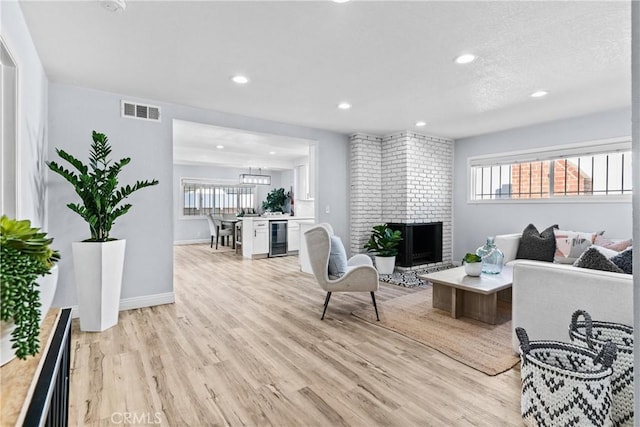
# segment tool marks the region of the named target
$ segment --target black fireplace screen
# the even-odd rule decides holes
[[[396,264],[403,267],[410,267],[418,265],[434,263],[442,261],[442,222],[433,222],[429,223],[388,223],[389,227],[394,230],[401,230],[403,239],[399,246],[399,253],[396,259]]]

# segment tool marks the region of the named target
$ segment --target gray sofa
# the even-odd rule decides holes
[[[505,262],[513,265],[512,323],[514,329],[519,326],[525,328],[531,340],[549,339],[569,342],[568,327],[572,313],[578,309],[583,309],[590,313],[594,320],[611,321],[633,326],[633,275],[600,271],[541,261],[515,260],[521,234],[496,235],[496,245],[505,253]],[[517,353],[519,344],[514,332],[513,337],[513,349]]]

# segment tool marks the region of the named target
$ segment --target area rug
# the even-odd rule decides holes
[[[396,270],[391,275],[381,274],[379,277],[380,281],[396,285],[410,288],[427,285],[427,283],[416,276],[435,272],[455,267],[452,265],[442,265],[424,269],[403,271]]]
[[[454,320],[447,312],[432,308],[432,287],[377,304],[381,321],[376,321],[374,311],[369,308],[358,310],[351,314],[372,324],[394,331],[428,346],[464,364],[491,376],[497,375],[510,369],[518,363],[519,359],[513,352],[511,345],[511,323],[508,304],[500,307],[499,324],[493,325],[462,317]]]

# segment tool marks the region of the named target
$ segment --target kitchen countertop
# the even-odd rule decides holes
[[[268,221],[277,220],[315,220],[315,217],[294,216],[286,215],[271,215],[269,216],[260,216],[242,217],[238,217],[238,219],[243,220],[270,220]]]

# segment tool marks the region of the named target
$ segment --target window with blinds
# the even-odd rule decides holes
[[[255,186],[235,185],[229,185],[183,180],[182,182],[183,206],[182,210],[183,216],[192,217],[202,216],[210,214],[218,215],[225,214],[236,214],[239,210],[255,208]]]
[[[483,156],[469,159],[470,173],[470,201],[484,201],[514,199],[580,198],[598,196],[619,196],[632,194],[631,140],[626,138],[559,147],[545,150],[510,153],[499,156]]]

